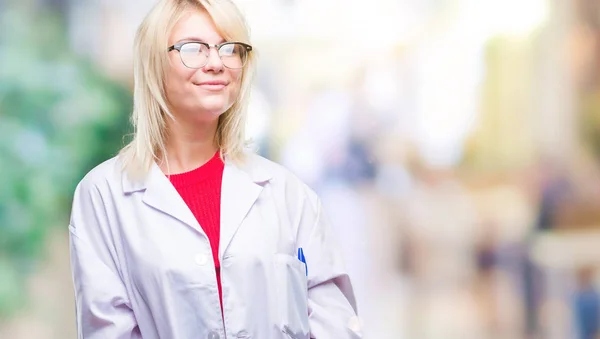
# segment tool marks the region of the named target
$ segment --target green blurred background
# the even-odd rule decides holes
[[[74,188],[84,173],[100,162],[114,155],[123,144],[124,136],[132,130],[128,126],[128,115],[131,109],[131,94],[127,87],[109,78],[91,61],[72,51],[67,40],[65,18],[55,10],[42,6],[36,8],[29,3],[3,4],[0,14],[0,146],[0,191],[0,318],[8,317],[34,300],[27,298],[26,279],[38,266],[43,254],[46,237],[53,227],[64,228],[65,217],[68,213]]]

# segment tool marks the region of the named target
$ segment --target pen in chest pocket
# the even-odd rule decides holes
[[[298,248],[298,258],[303,264],[304,262],[306,273],[306,277],[308,274],[308,268],[306,262],[305,256],[304,255],[302,247]]]

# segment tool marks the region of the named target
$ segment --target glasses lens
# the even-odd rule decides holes
[[[201,68],[206,64],[207,60],[208,50],[206,46],[202,44],[198,43],[190,42],[191,43],[186,43],[181,46],[180,54],[182,62],[184,63],[184,65],[190,68]]]
[[[229,68],[236,69],[242,68],[246,63],[248,51],[244,45],[237,43],[229,43],[221,46],[219,50],[219,55],[223,63],[223,65]]]

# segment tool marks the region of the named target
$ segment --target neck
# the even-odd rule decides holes
[[[168,127],[169,133],[166,142],[166,155],[160,165],[164,174],[174,174],[187,172],[199,167],[212,158],[218,149],[215,138],[218,123],[218,119],[213,122],[193,125],[180,123],[170,120]]]

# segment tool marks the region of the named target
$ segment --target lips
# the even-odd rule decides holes
[[[229,84],[225,81],[219,80],[208,80],[210,81],[205,81],[198,83],[194,83],[194,86],[195,85],[209,91],[217,91],[221,90],[227,86]]]
[[[203,85],[207,85],[214,86],[219,85],[226,86],[227,84],[227,82],[226,81],[216,80],[212,80],[210,81],[206,81],[198,83],[198,85],[202,86]]]

